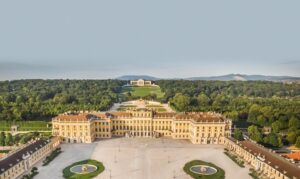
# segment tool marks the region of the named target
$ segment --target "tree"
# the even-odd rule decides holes
[[[287,139],[290,144],[294,144],[296,142],[297,136],[296,132],[294,131],[290,131],[289,133],[288,131],[287,138]]]
[[[214,99],[213,103],[212,104],[213,109],[217,110],[221,110],[223,106],[225,106],[227,102],[227,100],[224,94],[218,94]]]
[[[273,108],[270,106],[264,106],[266,107],[262,107],[261,110],[260,110],[264,117],[268,119],[269,120],[271,120],[273,116]]]
[[[296,147],[300,148],[300,136],[298,136],[295,144]]]
[[[289,121],[289,128],[295,128],[296,129],[300,128],[300,120],[297,119],[297,118],[293,116]]]
[[[11,133],[8,133],[5,139],[5,142],[6,146],[9,146],[13,145],[13,138]]]
[[[1,132],[0,135],[0,146],[5,146],[5,139],[6,137],[4,132]]]
[[[171,104],[175,107],[176,110],[181,111],[186,111],[188,108],[189,102],[189,98],[181,93],[177,93],[171,100]]]
[[[274,133],[278,133],[280,131],[281,127],[281,122],[280,121],[276,121],[272,123],[271,126]]]
[[[241,141],[241,140],[245,139],[243,137],[243,134],[241,130],[239,129],[235,129],[234,132],[234,138]]]
[[[209,97],[205,94],[203,93],[202,93],[198,95],[197,100],[199,105],[201,106],[205,106],[209,105],[210,101]]]
[[[268,144],[274,147],[281,147],[282,145],[282,143],[281,138],[274,133],[271,133],[265,137],[264,138],[264,143]]]
[[[267,119],[262,115],[260,115],[257,117],[257,121],[255,123],[261,126],[263,126],[267,123]]]
[[[250,107],[248,117],[248,122],[257,123],[257,117],[259,116],[260,112],[260,106],[256,105],[258,104],[254,104]]]
[[[250,138],[251,139],[257,142],[262,142],[262,138],[263,140],[261,132],[258,130],[257,126],[253,125],[252,125],[248,127],[248,134]]]
[[[28,141],[32,139],[32,136],[30,135],[26,134],[22,136],[20,140],[20,143],[23,144],[27,143]]]

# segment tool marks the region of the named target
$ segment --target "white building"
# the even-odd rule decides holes
[[[153,85],[152,81],[148,80],[138,79],[140,80],[132,80],[130,81],[130,85],[135,86],[149,86]]]

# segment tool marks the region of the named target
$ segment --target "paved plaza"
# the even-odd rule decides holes
[[[191,160],[198,159],[213,163],[225,170],[226,178],[229,179],[250,179],[248,172],[249,168],[241,168],[223,154],[223,145],[195,145],[185,140],[178,140],[163,138],[154,139],[150,138],[111,138],[113,139],[100,140],[90,144],[61,144],[63,152],[60,155],[46,167],[39,167],[39,174],[34,178],[39,179],[44,179],[48,178],[55,179],[61,179],[63,168],[77,161],[90,158],[102,161],[106,169],[105,171],[95,178],[100,179],[125,179],[171,179],[175,178],[180,179],[190,179],[190,177],[184,173],[183,168],[184,164]]]

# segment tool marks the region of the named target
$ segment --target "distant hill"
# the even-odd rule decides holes
[[[221,76],[201,77],[195,77],[187,78],[187,80],[211,80],[230,81],[268,81],[280,81],[284,82],[293,81],[299,81],[300,79],[300,77],[282,76],[273,76],[257,75],[253,75],[235,74],[230,74]]]
[[[150,80],[158,80],[161,78],[152,77],[154,76],[140,75],[126,75],[118,77],[115,79],[122,80],[135,80],[139,79]]]
[[[284,76],[275,76],[255,75],[235,74],[229,74],[227,75],[218,76],[202,77],[198,77],[182,78],[180,79],[187,80],[210,80],[229,81],[266,81],[285,82],[293,82],[295,81],[300,82],[300,77]],[[153,80],[168,79],[166,78],[159,78],[151,76],[143,75],[125,75],[117,78],[115,79],[124,80],[134,80],[138,79]],[[177,78],[175,79],[179,79],[181,78]]]

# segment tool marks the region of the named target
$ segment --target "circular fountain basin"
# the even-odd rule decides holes
[[[93,165],[89,164],[80,164],[82,165],[77,165],[70,168],[70,171],[77,174],[85,174],[95,172],[97,169],[97,167]]]
[[[190,170],[191,172],[202,175],[212,175],[216,173],[217,173],[217,169],[213,167],[205,165],[195,165],[191,167]]]

